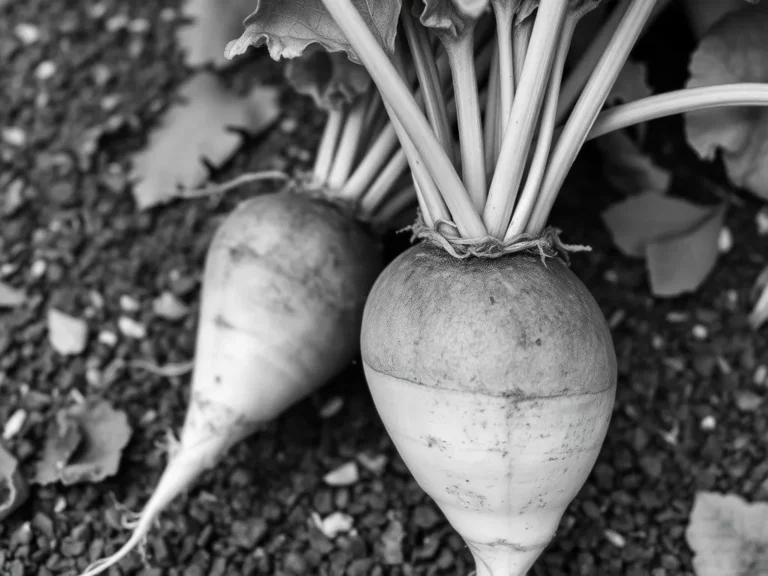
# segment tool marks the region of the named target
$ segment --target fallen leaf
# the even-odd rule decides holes
[[[28,490],[26,482],[20,471],[17,460],[5,447],[1,442],[0,445],[0,521],[4,520],[24,502],[28,495]]]
[[[717,22],[728,13],[742,7],[744,2],[743,0],[684,0],[684,8],[688,17],[689,23],[693,31],[696,38],[700,38],[708,31],[711,26]]]
[[[176,29],[177,43],[182,48],[187,66],[196,67],[211,64],[218,68],[226,66],[230,61],[224,56],[224,50],[228,42],[242,32],[243,20],[252,12],[253,0],[185,0],[182,11],[182,16],[191,19],[191,23],[180,26]]]
[[[321,0],[257,0],[255,11],[244,21],[245,30],[239,38],[229,43],[225,50],[225,56],[230,59],[245,52],[250,46],[259,47],[266,44],[273,59],[299,57],[310,44],[318,43],[329,52],[345,51],[354,62],[360,62],[353,48]],[[351,0],[363,20],[382,46],[391,54],[394,50],[394,43],[401,7],[401,0],[384,0],[373,3],[366,0]]]
[[[133,192],[138,208],[143,209],[169,201],[179,195],[179,189],[191,189],[200,186],[207,178],[208,172],[202,161],[203,157],[214,165],[219,165],[228,159],[242,143],[242,136],[229,128],[235,127],[255,133],[263,130],[276,120],[280,112],[277,100],[278,90],[273,87],[258,86],[245,98],[232,95],[216,76],[209,72],[199,72],[182,86],[181,94],[186,101],[172,107],[167,113],[162,126],[150,134],[148,145],[133,158],[133,178],[139,181],[134,184]]]
[[[602,155],[602,171],[606,178],[615,189],[628,195],[634,195],[646,192],[653,192],[666,193],[669,189],[672,178],[670,171],[658,166],[649,155],[643,152],[628,133],[624,131],[616,131],[596,139],[596,144]]]
[[[1,281],[0,282],[0,309],[5,308],[14,308],[23,304],[27,297],[23,291],[16,289]]]
[[[122,411],[114,410],[108,402],[101,400],[95,400],[72,406],[57,413],[56,422],[49,430],[43,459],[39,462],[35,481],[42,484],[60,481],[65,485],[69,485],[82,482],[98,482],[116,473],[119,467],[122,451],[130,439],[132,431],[128,423],[126,414]]]
[[[54,308],[48,309],[48,335],[49,341],[54,350],[60,354],[65,355],[77,355],[83,352],[86,348],[88,337],[88,326],[84,320],[70,316]]]
[[[653,294],[662,297],[670,297],[694,291],[700,286],[715,266],[719,252],[719,239],[725,215],[725,205],[713,211],[707,219],[696,227],[675,236],[652,241],[646,247],[646,263],[649,273],[649,280]]]
[[[740,496],[700,492],[696,496],[686,532],[686,539],[694,554],[693,565],[697,576],[756,576],[768,573],[768,504],[764,503],[747,504]]]
[[[614,105],[620,103],[628,103],[652,95],[653,92],[647,82],[647,67],[643,62],[631,60],[627,60],[621,70],[605,102],[610,105]]]
[[[721,107],[684,114],[686,134],[690,144],[700,157],[711,161],[720,150],[729,176],[733,183],[763,198],[768,198],[768,111],[759,107]],[[741,82],[768,82],[768,34],[764,33],[768,26],[768,3],[764,2],[755,6],[745,6],[726,15],[711,27],[692,56],[689,67],[690,77],[686,87],[699,87]]]
[[[359,479],[359,473],[357,465],[353,460],[342,465],[324,476],[323,481],[330,486],[348,486],[356,483]]]
[[[696,228],[712,216],[713,210],[707,207],[695,205],[684,200],[651,192],[645,192],[613,205],[603,212],[602,218],[616,245],[625,255],[639,257],[645,256],[645,247],[652,241],[680,235]]]
[[[319,47],[309,47],[302,56],[288,61],[284,67],[286,79],[297,93],[310,96],[317,107],[325,110],[338,109],[344,105],[352,103],[358,96],[366,92],[372,82],[365,68],[352,62],[341,52],[329,53]]]
[[[185,317],[189,312],[189,308],[172,293],[165,291],[153,301],[153,310],[156,315],[165,319],[173,321],[179,320]]]

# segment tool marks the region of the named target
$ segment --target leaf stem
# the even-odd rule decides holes
[[[514,58],[512,29],[515,15],[512,4],[507,1],[494,0],[492,4],[496,19],[496,27],[498,50],[499,84],[500,95],[499,118],[507,121],[511,111],[514,96],[515,84]],[[500,146],[506,127],[502,126],[497,132],[499,143],[494,146]]]
[[[360,200],[359,208],[363,217],[369,217],[380,205],[385,200],[386,196],[408,165],[405,153],[402,148],[397,151],[372,183]]]
[[[404,9],[401,18],[421,89],[424,97],[426,112],[431,125],[439,142],[450,157],[452,153],[452,140],[444,100],[441,96],[441,81],[433,51],[425,28],[417,25],[409,10]]]
[[[339,195],[342,198],[351,200],[362,196],[367,186],[373,181],[381,167],[385,164],[397,145],[397,135],[393,125],[388,122],[342,188]]]
[[[377,227],[382,227],[386,225],[395,217],[399,214],[416,200],[416,194],[414,186],[410,185],[399,189],[397,193],[387,199],[383,205],[373,212],[370,218],[373,224]]]
[[[567,13],[568,3],[561,0],[541,0],[531,36],[530,46],[514,101],[499,157],[505,159],[496,167],[484,212],[484,220],[489,234],[500,239],[505,236],[527,161],[530,144],[538,118],[554,54],[558,44],[557,39]]]
[[[523,21],[515,25],[513,37],[513,59],[514,77],[515,85],[519,86],[521,79],[530,42],[534,23],[534,15],[531,15]]]
[[[488,180],[492,178],[493,172],[497,162],[500,145],[497,143],[501,140],[497,135],[501,132],[498,128],[500,103],[499,77],[500,73],[498,58],[498,47],[494,47],[486,97],[486,102],[484,118],[485,158],[485,167]]]
[[[732,83],[723,85],[684,89],[647,97],[629,103],[616,106],[600,113],[588,135],[587,140],[597,138],[613,131],[622,129],[633,125],[667,116],[711,108],[727,106],[768,106],[768,83]]]
[[[332,167],[327,180],[328,187],[335,190],[340,189],[346,181],[359,151],[359,144],[363,134],[364,125],[363,121],[365,117],[368,98],[360,97],[353,105],[348,114],[339,142]]]
[[[637,40],[654,7],[656,0],[632,0],[628,8],[575,106],[561,134],[550,159],[539,196],[527,228],[531,233],[538,234],[544,226],[552,206],[570,168],[586,138],[632,48]]]
[[[545,172],[555,130],[557,106],[561,82],[568,51],[578,19],[569,14],[563,27],[551,71],[541,117],[538,138],[531,163],[519,202],[512,215],[511,222],[504,239],[510,239],[524,232],[529,218],[535,204]]]
[[[466,237],[485,237],[486,230],[481,218],[472,203],[451,161],[441,146],[411,94],[383,50],[350,0],[321,0],[349,41],[381,92],[386,104],[390,109],[391,117],[397,119],[403,133],[408,135],[408,141],[423,159],[424,169],[434,178],[438,192],[437,198],[429,198],[429,202],[434,205],[445,201],[461,234]],[[425,196],[434,192],[421,189]]]
[[[477,211],[481,212],[484,206],[487,192],[483,136],[474,55],[474,35],[471,28],[458,38],[444,41],[444,45],[451,66],[458,121],[462,166],[463,182]]]
[[[313,170],[313,174],[315,182],[320,185],[325,185],[332,166],[337,143],[341,130],[344,118],[344,113],[343,109],[331,109],[328,115],[317,153]]]

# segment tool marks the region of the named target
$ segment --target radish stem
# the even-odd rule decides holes
[[[684,89],[647,97],[625,104],[616,106],[599,114],[587,138],[589,140],[602,136],[610,132],[641,123],[667,116],[699,110],[724,106],[768,106],[768,83],[733,83],[714,86]]]
[[[531,164],[518,206],[515,207],[505,239],[511,239],[525,231],[526,224],[535,205],[537,197],[546,168],[556,124],[556,116],[558,97],[567,54],[578,18],[569,15],[563,28],[552,67],[543,109],[541,113],[541,124]]]
[[[482,211],[486,196],[486,175],[483,149],[484,147],[480,111],[474,56],[474,47],[472,27],[466,32],[456,39],[445,40],[444,44],[451,68],[457,112],[464,184],[478,212]]]
[[[493,172],[497,162],[500,140],[498,126],[500,102],[499,81],[499,77],[500,73],[498,61],[498,49],[496,46],[493,53],[486,97],[486,103],[484,119],[485,155],[485,166],[488,179],[492,178]]]
[[[535,15],[531,15],[522,22],[515,25],[515,31],[513,35],[513,57],[514,79],[515,85],[519,86],[521,79],[532,33]]]
[[[450,155],[452,151],[451,131],[448,121],[444,100],[441,96],[441,80],[425,27],[417,26],[410,11],[405,9],[401,17],[421,90],[424,95],[426,113],[437,138],[446,152]]]
[[[656,0],[632,0],[630,4],[597,66],[575,106],[573,111],[561,134],[550,159],[539,196],[527,228],[530,233],[537,234],[542,230],[552,206],[570,168],[586,138],[632,48],[637,40],[654,7]]]
[[[519,187],[527,161],[529,148],[547,83],[549,73],[555,50],[558,44],[557,39],[567,11],[568,3],[560,0],[541,0],[531,37],[530,47],[513,105],[500,153],[504,161],[498,165],[494,174],[484,212],[484,220],[489,234],[501,240],[506,234]]]
[[[321,0],[349,41],[381,92],[392,116],[399,121],[401,130],[408,134],[411,145],[423,155],[423,164],[435,182],[450,210],[452,218],[462,235],[468,237],[481,237],[487,234],[482,220],[473,205],[451,161],[439,143],[413,97],[362,18],[350,0]],[[443,201],[438,194],[437,198],[424,198],[434,205]],[[421,190],[426,196],[433,191]]]
[[[313,171],[315,182],[320,185],[325,184],[331,169],[335,153],[337,143],[341,130],[345,112],[341,109],[332,109],[329,113],[318,149]]]
[[[500,95],[499,118],[506,122],[510,114],[514,95],[515,83],[514,60],[512,29],[515,15],[511,3],[503,0],[495,0],[492,4],[496,19],[496,29],[498,44],[499,85]],[[503,136],[506,128],[505,124],[498,132],[499,144]]]
[[[407,207],[413,203],[416,196],[414,186],[408,186],[400,189],[392,196],[387,198],[384,204],[372,214],[371,220],[374,225],[382,225],[389,222]]]
[[[386,197],[387,192],[392,188],[402,173],[407,167],[407,159],[401,147],[394,155],[369,187],[360,202],[359,209],[364,219],[369,217]]]
[[[327,185],[332,189],[340,189],[348,177],[357,154],[363,133],[365,115],[368,98],[359,98],[352,107],[347,117],[337,148],[333,165],[327,180]]]

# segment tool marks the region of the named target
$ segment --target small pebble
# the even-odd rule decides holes
[[[50,61],[44,61],[39,64],[35,71],[36,78],[41,81],[48,80],[56,74],[57,68],[54,62]]]
[[[606,529],[604,532],[606,539],[612,544],[618,548],[624,548],[626,545],[626,539],[620,534],[614,530],[610,529]]]
[[[758,234],[762,236],[768,235],[768,207],[762,207],[758,212],[755,217]]]
[[[25,131],[17,127],[5,127],[2,131],[2,138],[4,142],[11,146],[17,147],[23,147],[27,141],[27,136]]]
[[[325,483],[331,486],[349,486],[359,481],[359,472],[356,462],[351,461],[344,464],[325,475],[323,479]]]
[[[720,232],[718,239],[718,248],[720,253],[726,253],[730,252],[733,247],[734,242],[733,237],[731,230],[727,227],[723,227]]]
[[[126,312],[137,312],[140,308],[140,304],[137,300],[130,296],[125,294],[120,296],[119,304],[121,309]]]
[[[117,344],[118,340],[118,336],[112,331],[106,330],[102,330],[98,336],[98,341],[106,346],[113,347]]]
[[[34,280],[35,279],[40,278],[44,276],[47,268],[47,263],[43,260],[36,260],[32,265],[30,269],[30,274]]]
[[[21,430],[27,418],[27,412],[22,409],[17,409],[8,419],[4,427],[2,436],[4,440],[9,440],[18,434]]]
[[[30,45],[36,43],[40,37],[40,31],[38,27],[29,23],[20,23],[15,27],[14,32],[17,38],[26,45]]]
[[[701,420],[700,426],[703,431],[711,431],[715,429],[716,425],[716,420],[713,415],[708,415]]]
[[[764,365],[759,365],[755,370],[753,377],[753,383],[757,386],[761,386],[765,385],[768,377],[768,368]]]
[[[118,320],[118,329],[126,337],[134,339],[144,339],[146,336],[146,329],[144,325],[126,316],[121,316]]]
[[[693,326],[692,330],[692,334],[696,339],[701,340],[705,340],[708,336],[708,331],[706,327],[702,325],[698,324]]]

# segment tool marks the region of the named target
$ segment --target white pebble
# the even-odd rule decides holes
[[[707,431],[711,431],[715,429],[716,425],[716,419],[712,415],[708,415],[701,420],[700,426],[702,430]]]
[[[759,365],[756,369],[753,376],[753,382],[755,385],[762,386],[766,384],[766,380],[768,377],[768,368],[764,365]]]
[[[146,337],[146,329],[144,325],[126,316],[121,316],[118,320],[118,328],[123,335],[129,338],[138,339],[142,339]]]
[[[106,25],[106,29],[110,32],[115,32],[120,30],[124,28],[128,25],[129,20],[127,16],[123,14],[119,14],[112,17],[107,20]]]
[[[9,145],[16,147],[23,147],[27,141],[27,136],[25,131],[17,127],[5,127],[2,132],[2,140]]]
[[[34,278],[38,278],[42,277],[45,273],[47,269],[47,263],[43,260],[36,260],[32,265],[30,269],[30,275]]]
[[[17,409],[8,419],[3,430],[3,439],[8,440],[17,435],[21,430],[27,418],[27,412],[22,409]]]
[[[122,310],[126,312],[137,312],[140,308],[140,304],[137,300],[130,296],[125,294],[121,295],[119,303]]]
[[[98,336],[98,341],[103,344],[110,347],[114,347],[118,341],[118,337],[114,332],[106,330],[102,330]]]
[[[177,18],[177,11],[172,8],[164,8],[160,13],[159,17],[161,21],[166,22],[174,22]]]
[[[768,207],[763,207],[758,212],[756,216],[756,223],[758,234],[762,236],[768,235]]]
[[[706,327],[702,325],[698,324],[692,328],[692,333],[694,337],[700,340],[705,340],[708,336],[708,331]]]
[[[129,31],[133,33],[140,34],[146,33],[150,29],[150,25],[149,21],[143,18],[137,18],[129,22],[128,27]]]
[[[63,512],[67,507],[67,503],[66,499],[62,496],[60,496],[56,501],[54,507],[54,512],[59,513]]]
[[[331,486],[349,486],[355,483],[359,480],[359,473],[357,465],[354,461],[350,461],[325,475],[323,479],[325,483]]]
[[[611,529],[606,529],[604,532],[605,537],[609,542],[618,548],[623,548],[626,544],[626,539],[622,535],[615,531]]]
[[[29,23],[19,23],[14,30],[15,34],[20,41],[27,45],[35,44],[40,38],[40,32],[38,27]]]
[[[326,419],[330,418],[334,416],[342,409],[344,405],[344,401],[342,397],[338,396],[334,396],[327,401],[320,409],[319,414],[322,419]]]
[[[727,253],[732,249],[733,245],[733,235],[728,227],[722,227],[718,239],[718,248],[720,253]]]
[[[49,79],[55,75],[57,68],[54,62],[48,60],[40,63],[36,69],[35,74],[38,80],[44,81]]]
[[[99,19],[103,17],[107,12],[107,8],[106,4],[102,2],[98,2],[92,6],[90,12],[90,16],[95,19]]]
[[[313,513],[312,517],[315,524],[323,533],[327,538],[332,539],[340,534],[349,532],[352,528],[354,524],[354,519],[350,516],[341,512],[335,512],[321,520],[317,513]]]

